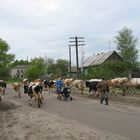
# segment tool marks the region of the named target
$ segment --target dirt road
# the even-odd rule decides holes
[[[14,97],[14,92],[8,84],[7,93],[3,98],[3,103],[0,103],[0,140],[130,140],[140,140],[140,134],[139,132],[140,128],[140,108],[138,107],[127,106],[113,103],[113,102],[108,106],[103,105],[99,104],[98,100],[95,100],[76,96],[73,101],[60,101],[56,99],[56,94],[50,93],[44,91],[45,102],[42,108],[38,109],[34,101],[32,107],[28,103],[28,96],[23,93],[20,99]]]

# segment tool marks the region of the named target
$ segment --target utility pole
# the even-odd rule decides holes
[[[82,44],[79,42],[84,42],[83,38],[84,39],[83,37],[71,37],[68,39],[72,40],[68,42],[73,43],[75,43],[68,46],[75,46],[76,48],[76,56],[77,70],[77,75],[76,79],[79,79],[79,64],[78,51],[78,47],[81,46],[85,45],[86,44]],[[79,43],[80,43],[80,44],[79,45]],[[70,59],[70,61],[71,61],[71,60]]]
[[[70,77],[71,79],[71,46],[69,44],[69,67]]]

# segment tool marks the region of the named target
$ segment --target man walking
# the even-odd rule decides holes
[[[101,98],[100,103],[102,104],[105,99],[106,104],[104,105],[108,105],[108,99],[109,87],[107,82],[104,77],[103,79],[102,77],[102,81],[98,83],[97,88],[97,90],[98,88],[101,94]]]

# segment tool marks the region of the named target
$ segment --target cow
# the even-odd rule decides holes
[[[131,78],[125,85],[127,93],[128,92],[129,94],[129,92],[134,93],[136,93],[136,88],[140,88],[140,78]]]
[[[70,87],[70,85],[74,80],[74,78],[66,78],[68,79],[64,79],[63,82],[65,87]]]
[[[38,82],[42,83],[42,80],[40,79],[36,79],[32,82]]]
[[[127,82],[128,82],[128,78],[126,77],[118,77],[120,78],[115,78],[107,81],[109,86],[112,90],[112,93],[115,93],[116,96],[118,92],[118,88],[122,89],[123,92],[122,93],[123,97],[125,95],[126,89],[125,87]]]
[[[0,86],[2,90],[1,93],[2,94],[3,94],[4,96],[5,92],[7,85],[5,81],[1,80],[0,81]]]
[[[28,104],[32,105],[31,100],[34,96],[36,103],[37,101],[37,106],[40,108],[43,103],[44,98],[42,94],[43,88],[42,84],[39,82],[31,82],[29,85],[28,90],[28,94],[30,98],[30,103]]]
[[[3,89],[0,85],[0,101],[2,101],[1,95],[3,94]]]
[[[90,96],[90,92],[94,92],[96,97],[97,93],[97,87],[96,87],[101,80],[97,79],[93,80],[87,80],[85,84],[87,85],[85,86],[89,88],[89,94]]]
[[[16,98],[18,93],[18,98],[22,97],[21,96],[21,92],[22,84],[20,83],[12,83],[12,86],[15,92],[16,92],[15,96]]]
[[[140,78],[131,78],[129,82],[130,82],[131,86],[134,86],[136,88],[140,88]]]
[[[43,84],[46,90],[48,87],[49,90],[53,88],[54,86],[54,81],[51,80],[51,81],[44,80],[43,83]]]
[[[79,89],[81,94],[83,94],[83,91],[85,86],[85,82],[82,80],[73,80],[75,81],[71,82],[70,87],[73,92],[76,93],[76,89]]]

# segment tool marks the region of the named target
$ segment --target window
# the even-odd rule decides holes
[[[18,71],[17,69],[17,73],[20,73],[19,69]]]

